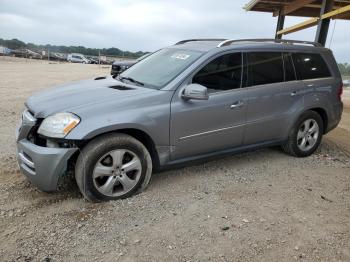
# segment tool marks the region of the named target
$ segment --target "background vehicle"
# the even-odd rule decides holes
[[[81,63],[88,64],[89,62],[89,61],[84,55],[76,53],[72,53],[67,56],[67,61],[70,62],[77,63]]]
[[[9,55],[10,54],[12,50],[6,47],[0,45],[0,55]]]
[[[99,59],[95,57],[90,57],[92,56],[86,58],[88,59],[90,64],[99,64]]]
[[[147,186],[153,170],[186,162],[231,153],[240,152],[273,145],[280,145],[288,154],[299,157],[309,156],[317,149],[324,134],[337,126],[342,114],[342,79],[331,51],[312,42],[281,40],[207,40],[184,40],[173,46],[159,50],[130,68],[118,76],[78,82],[34,95],[27,100],[21,126],[17,135],[18,160],[22,172],[43,191],[56,190],[59,178],[68,170],[74,170],[77,183],[83,195],[91,201],[102,201],[128,197],[143,190]]]
[[[130,60],[126,60],[114,61],[112,65],[111,71],[111,75],[115,76],[119,74],[127,69],[136,63],[142,60],[150,55],[152,53],[146,53],[146,54],[136,59]]]
[[[350,80],[344,80],[343,83],[344,83],[344,87],[350,87]]]
[[[18,49],[14,50],[11,50],[11,54],[14,56],[18,57],[29,58],[41,59],[42,57],[41,55],[28,49]]]

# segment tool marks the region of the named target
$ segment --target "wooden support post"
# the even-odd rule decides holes
[[[325,46],[327,38],[330,21],[329,17],[325,19],[320,19],[318,22],[317,30],[315,40],[315,42],[317,42]],[[320,12],[320,17],[326,13],[331,12],[334,4],[334,0],[322,0],[322,6]]]
[[[279,31],[283,30],[285,18],[285,15],[282,14],[281,9],[278,16],[276,31],[275,35],[275,39],[280,39],[282,38],[282,34],[278,34]]]

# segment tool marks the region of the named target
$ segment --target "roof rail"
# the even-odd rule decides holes
[[[188,39],[177,42],[175,45],[178,45],[183,44],[189,42],[207,41],[223,41],[228,39],[223,39],[219,38],[221,39],[210,38],[206,39],[205,38],[203,39]]]
[[[232,43],[245,42],[269,42],[287,44],[298,44],[311,45],[317,47],[323,47],[320,43],[307,41],[294,40],[280,39],[242,39],[236,40],[232,39],[230,40],[225,40],[220,43],[219,43],[217,47],[221,47],[231,45]]]

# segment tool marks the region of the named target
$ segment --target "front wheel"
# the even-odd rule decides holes
[[[285,152],[291,155],[298,157],[305,157],[311,155],[318,147],[321,141],[323,133],[323,123],[322,119],[319,114],[313,111],[308,111],[303,113],[298,120],[292,129],[289,135],[288,140],[282,147]]]
[[[76,166],[75,175],[78,186],[85,198],[91,201],[95,202],[113,200],[129,197],[145,189],[149,182],[152,171],[152,161],[149,152],[141,142],[130,136],[125,134],[113,134],[99,137],[91,141],[82,151],[78,158]]]

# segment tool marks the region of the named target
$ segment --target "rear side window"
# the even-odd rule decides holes
[[[327,65],[320,54],[295,53],[293,55],[292,53],[293,60],[298,78],[302,80],[309,79],[322,78],[329,77],[332,75],[331,74],[327,66]]]
[[[239,88],[241,87],[242,63],[242,53],[233,53],[231,54],[226,54],[219,57],[210,62],[201,69],[193,78],[192,82],[200,84],[206,87],[210,90],[227,90]]]
[[[284,77],[283,62],[282,53],[278,52],[253,52],[247,53],[248,71],[248,86],[260,85],[276,83],[284,81]]]
[[[285,78],[284,80],[287,81],[292,81],[296,80],[296,76],[293,63],[291,54],[289,53],[285,53],[283,54],[284,60]]]

